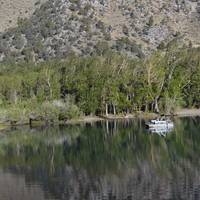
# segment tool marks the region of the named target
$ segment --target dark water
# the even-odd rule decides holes
[[[175,119],[175,129],[164,137],[162,137],[157,134],[150,134],[144,127],[144,122],[140,120],[109,122],[100,122],[92,124],[80,125],[72,125],[65,127],[43,128],[30,129],[25,127],[11,130],[0,135],[0,200],[44,200],[48,199],[65,200],[131,200],[157,200],[161,199],[166,200],[180,200],[200,199],[200,118],[184,118],[180,119]]]

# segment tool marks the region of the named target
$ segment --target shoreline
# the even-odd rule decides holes
[[[174,112],[175,117],[176,116],[181,117],[195,117],[200,116],[200,109],[180,109]]]
[[[124,115],[120,114],[121,115],[114,115],[110,114],[106,116],[85,116],[81,118],[77,119],[73,119],[63,122],[65,121],[61,121],[56,123],[48,124],[51,125],[72,125],[86,123],[93,123],[101,121],[112,120],[119,120],[138,119],[143,119],[148,120],[159,117],[161,115],[159,114],[153,113],[137,112],[133,114]],[[200,109],[180,109],[176,111],[171,115],[167,115],[165,116],[178,117],[195,117],[200,116]],[[21,123],[19,122],[15,124],[13,124],[6,122],[0,122],[0,131],[8,128],[11,127],[23,126],[30,125],[29,123],[25,122],[26,123]],[[42,126],[45,125],[44,121],[34,121],[32,125],[32,127]]]
[[[109,120],[118,120],[135,119],[140,118],[148,120],[148,119],[152,119],[161,116],[161,114],[152,113],[138,112],[137,113],[125,115],[114,115],[110,114],[106,116],[88,116],[78,119],[73,119],[66,122],[66,124],[82,122],[91,122]],[[196,117],[200,116],[200,109],[181,109],[174,112],[174,113],[170,115],[168,114],[164,114],[165,116],[178,117]]]
[[[152,113],[133,113],[135,114],[121,115],[123,114],[115,115],[110,114],[106,116],[107,115],[99,116],[86,116],[82,118],[78,119],[73,119],[68,121],[67,120],[65,124],[69,124],[86,123],[95,122],[99,121],[114,120],[120,120],[135,119],[139,118],[146,119],[151,119],[159,116],[158,114]]]

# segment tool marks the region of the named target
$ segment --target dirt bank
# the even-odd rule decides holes
[[[175,111],[175,113],[174,114],[180,117],[186,117],[189,116],[187,117],[192,116],[200,116],[200,109],[182,109]]]

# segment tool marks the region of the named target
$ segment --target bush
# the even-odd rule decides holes
[[[10,106],[5,110],[7,111],[4,111],[5,116],[5,120],[10,121],[12,125],[13,124],[27,124],[29,121],[29,115],[30,111],[22,102],[21,104],[17,104]]]
[[[123,25],[122,30],[124,34],[128,36],[129,34],[129,30],[127,26],[125,25]]]
[[[146,24],[150,27],[152,27],[154,24],[154,19],[152,15],[149,19],[148,23]]]
[[[90,9],[92,8],[90,4],[88,3],[84,6],[86,7],[80,8],[80,9],[78,14],[81,15],[87,16]]]
[[[59,118],[59,109],[51,103],[49,102],[44,102],[39,108],[38,112],[37,112],[41,118],[47,122],[47,123],[51,123],[58,122]]]
[[[58,100],[53,102],[53,104],[59,111],[59,120],[61,120],[72,119],[77,118],[81,116],[81,113],[78,107],[73,103],[73,99],[70,97],[69,97],[64,101],[66,102],[60,101]]]
[[[70,119],[74,119],[80,117],[81,115],[81,113],[79,109],[76,105],[72,105],[68,107],[67,112],[68,113],[66,113],[68,118]]]
[[[99,41],[96,45],[95,48],[96,54],[99,55],[104,55],[108,52],[109,48],[109,44],[108,43],[103,41],[104,42]]]
[[[25,43],[25,42],[21,35],[17,34],[16,34],[13,39],[12,45],[13,44],[14,45],[16,49],[20,49],[23,48],[23,47]]]

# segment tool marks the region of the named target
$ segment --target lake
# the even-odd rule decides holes
[[[149,132],[145,128],[143,120],[134,120],[106,121],[76,125],[71,125],[56,127],[41,127],[37,128],[19,127],[4,131],[0,135],[0,200],[109,200],[175,200],[193,200],[200,199],[200,118],[174,118],[175,128],[164,136]]]

